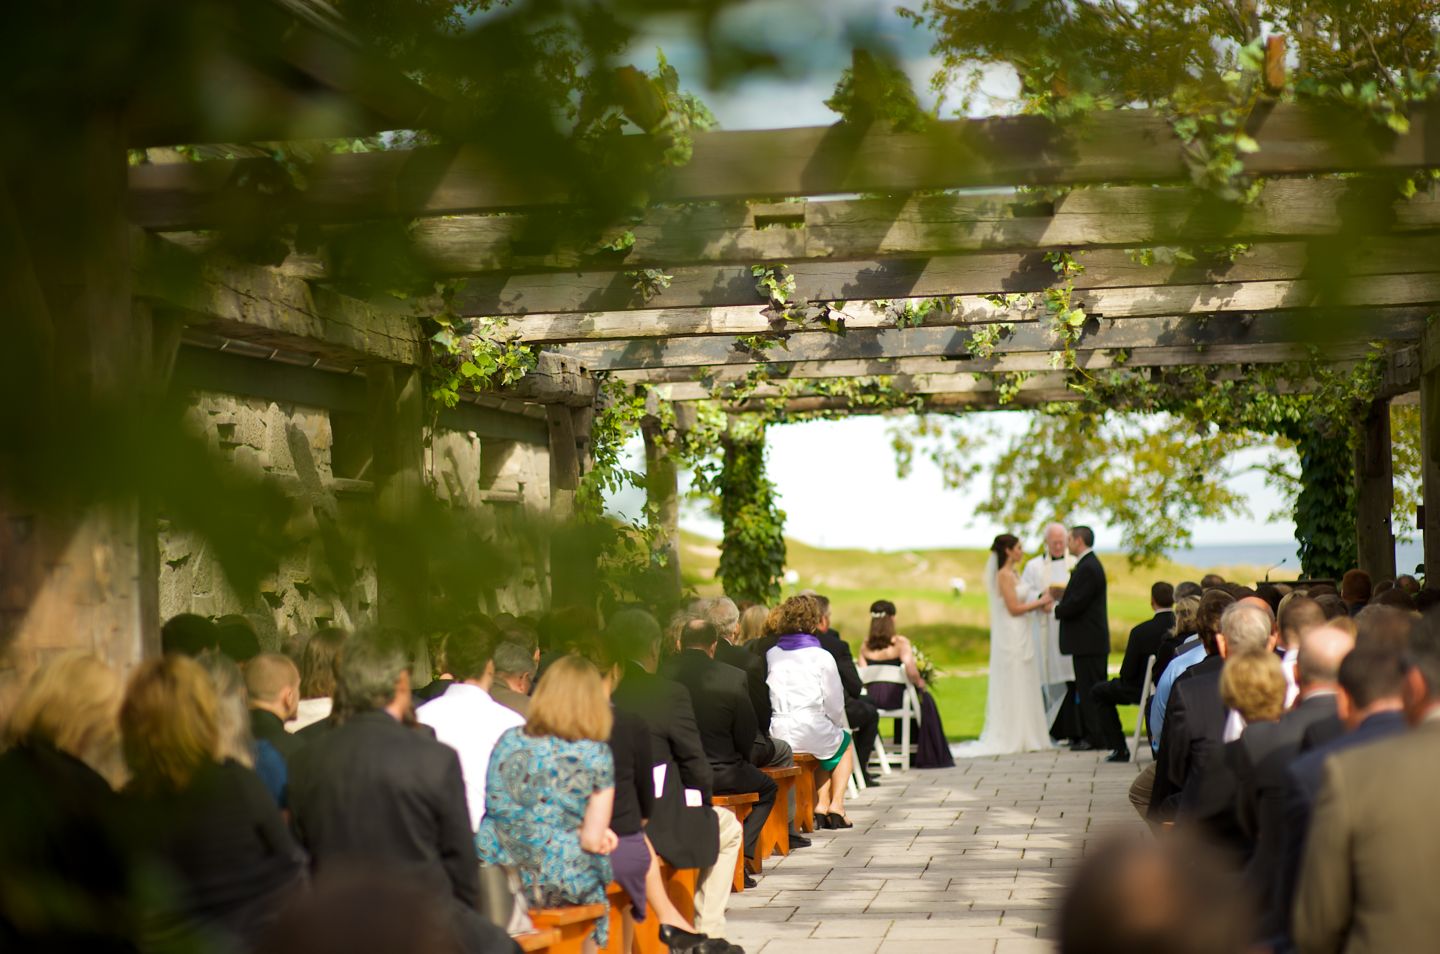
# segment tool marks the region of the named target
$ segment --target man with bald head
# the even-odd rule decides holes
[[[299,737],[286,731],[284,725],[297,717],[300,698],[300,674],[294,662],[287,656],[277,653],[263,653],[254,657],[245,664],[244,675],[249,702],[252,735],[257,742],[269,742],[286,761],[305,744]]]
[[[1300,756],[1306,730],[1321,720],[1336,717],[1340,664],[1355,645],[1354,636],[1344,629],[1327,624],[1310,630],[1301,636],[1297,665],[1298,701],[1279,721],[1248,726],[1243,735],[1235,769],[1239,782],[1237,814],[1241,828],[1255,846],[1246,875],[1256,892],[1260,911],[1274,910],[1284,850],[1285,801],[1289,786],[1289,767]]]

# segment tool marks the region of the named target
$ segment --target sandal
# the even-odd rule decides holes
[[[832,812],[823,814],[827,821],[826,827],[833,829],[850,829],[855,826],[841,814]],[[817,815],[817,820],[821,816]]]

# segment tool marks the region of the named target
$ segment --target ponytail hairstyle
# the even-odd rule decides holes
[[[878,651],[888,648],[892,643],[896,632],[895,623],[896,607],[891,601],[879,600],[870,605],[870,627],[865,648]]]
[[[991,552],[996,555],[996,570],[1003,568],[1008,558],[1007,553],[1020,541],[1014,534],[1003,533],[996,536],[990,548]]]

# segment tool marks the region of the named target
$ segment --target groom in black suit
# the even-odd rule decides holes
[[[1092,692],[1094,686],[1106,681],[1110,640],[1108,621],[1107,584],[1103,567],[1093,551],[1094,533],[1088,526],[1076,526],[1070,530],[1068,541],[1069,552],[1078,558],[1062,597],[1055,607],[1055,614],[1059,621],[1059,648],[1061,653],[1072,656],[1082,740],[1071,748],[1076,751],[1092,751],[1105,747],[1101,720]]]

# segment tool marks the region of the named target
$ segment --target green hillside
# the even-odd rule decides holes
[[[856,650],[868,631],[870,604],[884,598],[896,603],[898,629],[919,645],[946,674],[935,692],[950,737],[973,738],[980,732],[985,701],[983,669],[988,664],[988,612],[981,578],[988,550],[928,550],[885,552],[821,549],[787,539],[788,569],[799,575],[797,583],[785,587],[786,596],[802,589],[813,589],[830,597],[834,625]],[[1121,653],[1130,628],[1150,616],[1149,589],[1154,580],[1197,580],[1210,570],[1241,582],[1254,581],[1264,568],[1241,566],[1195,568],[1166,561],[1153,568],[1131,571],[1123,555],[1101,553],[1108,576],[1112,648]],[[682,535],[682,568],[685,580],[703,595],[720,595],[721,589],[714,576],[719,554],[716,542],[688,532]],[[954,594],[952,580],[964,580],[964,595]]]

